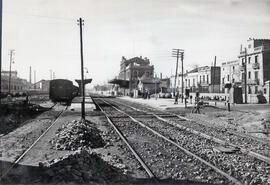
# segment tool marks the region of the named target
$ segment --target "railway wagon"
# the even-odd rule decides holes
[[[56,79],[50,81],[49,90],[49,98],[54,102],[65,102],[70,103],[72,99],[76,96],[77,96],[78,92],[78,87],[74,86],[72,81],[64,79]]]

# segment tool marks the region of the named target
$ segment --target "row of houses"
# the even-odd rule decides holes
[[[185,71],[187,72],[183,74],[184,82],[182,85],[181,83],[182,74],[179,74],[177,78],[178,78],[176,85],[174,83],[175,76],[171,76],[171,88],[175,88],[176,86],[181,90],[183,85],[184,89],[190,89],[191,93],[192,92],[198,91],[202,93],[225,93],[226,84],[231,84],[232,87],[237,88],[241,88],[244,99],[245,98],[244,94],[247,93],[247,101],[251,103],[256,103],[258,94],[263,95],[269,103],[270,64],[270,39],[253,39],[249,38],[244,46],[242,46],[239,54],[235,60],[231,61],[222,62],[220,66],[206,66],[198,67],[190,71]]]

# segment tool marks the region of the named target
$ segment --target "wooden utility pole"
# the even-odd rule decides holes
[[[244,71],[245,75],[243,76],[245,77],[244,81],[245,89],[245,104],[247,104],[247,49],[245,46],[245,60],[244,69],[245,73]]]
[[[177,59],[176,67],[175,82],[174,87],[175,89],[174,93],[176,93],[176,82],[178,74],[178,61],[180,56],[181,56],[182,68],[182,90],[181,88],[182,92],[181,93],[182,97],[181,98],[183,104],[183,93],[184,89],[183,84],[183,58],[184,50],[180,49],[173,49],[172,52],[172,57],[176,57]]]
[[[9,53],[10,57],[10,62],[9,75],[9,88],[8,91],[10,95],[11,92],[11,64],[14,62],[12,61],[13,59],[14,50],[12,50],[14,49],[10,50],[10,55]]]
[[[81,19],[83,18],[79,18],[79,20],[76,20],[79,22],[80,30],[80,46],[81,62],[81,94],[82,98],[81,111],[81,119],[84,120],[85,120],[85,95],[84,78],[84,69],[83,52],[83,44],[82,31],[82,27],[84,24],[84,20]]]
[[[181,101],[183,104],[184,92],[184,74],[183,63],[183,59],[184,55],[183,57],[184,52],[181,52],[181,56],[182,70],[182,94]]]
[[[2,0],[0,0],[0,106],[1,104],[1,97],[2,91],[1,89],[2,85],[1,80],[2,82],[2,76],[1,78],[2,74],[1,72],[2,70]]]

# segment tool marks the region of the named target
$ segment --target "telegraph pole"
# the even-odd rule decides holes
[[[247,49],[245,46],[245,60],[244,69],[245,73],[244,77],[245,77],[244,81],[245,89],[245,104],[247,104]]]
[[[82,27],[84,24],[84,20],[81,19],[83,18],[78,18],[80,19],[76,21],[79,22],[80,30],[80,46],[81,62],[81,93],[82,97],[81,112],[81,117],[84,121],[85,119],[85,95],[84,78],[84,70],[83,53],[83,46],[82,31]]]
[[[8,91],[10,95],[11,92],[11,63],[15,63],[12,61],[13,59],[14,50],[12,50],[14,49],[10,50],[10,55],[9,53],[10,57],[10,62],[9,75],[9,88]]]
[[[174,84],[175,91],[174,91],[176,94],[176,81],[178,73],[178,61],[180,56],[181,56],[182,68],[182,83],[181,87],[182,85],[182,90],[181,95],[182,93],[182,97],[181,99],[183,104],[183,93],[184,89],[183,84],[183,58],[184,50],[180,49],[173,49],[172,52],[172,57],[176,57],[177,59],[176,67],[175,82],[175,86]]]
[[[184,82],[184,78],[183,80],[184,77],[184,73],[183,75],[184,72],[183,67],[183,56],[184,52],[181,52],[181,56],[182,70],[182,98],[181,99],[183,104],[184,92],[184,84],[183,86]]]
[[[1,80],[2,82],[2,76],[1,78],[2,74],[1,72],[2,70],[2,0],[0,0],[0,106],[1,104],[1,99],[2,91],[1,89],[2,85]]]

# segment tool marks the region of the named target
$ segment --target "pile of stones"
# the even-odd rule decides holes
[[[82,184],[80,183],[99,182],[103,183],[110,182],[116,182],[125,181],[129,178],[125,175],[124,175],[122,170],[111,165],[106,162],[97,154],[93,152],[89,152],[85,150],[79,150],[71,154],[59,159],[55,159],[51,161],[43,162],[39,164],[40,169],[44,172],[40,180],[45,183],[57,182],[58,183],[77,183]]]
[[[58,150],[70,150],[74,151],[80,149],[96,148],[103,147],[105,144],[100,134],[99,130],[95,127],[93,125],[91,122],[83,120],[80,121],[76,120],[71,121],[73,122],[69,122],[63,125],[62,127],[57,130],[56,135],[50,142],[52,144],[52,148]]]

